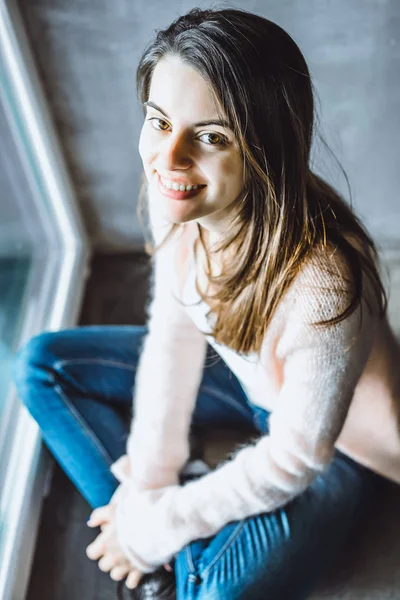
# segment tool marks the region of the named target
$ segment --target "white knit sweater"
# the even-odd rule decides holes
[[[166,562],[188,542],[213,535],[229,522],[281,507],[307,488],[316,476],[326,469],[333,458],[335,443],[342,429],[356,386],[370,353],[376,324],[365,303],[355,311],[351,317],[332,327],[320,329],[312,327],[312,322],[332,317],[348,305],[349,295],[344,264],[335,253],[326,251],[324,268],[317,267],[313,260],[309,260],[281,301],[266,334],[254,382],[251,387],[252,401],[270,410],[269,434],[239,449],[215,470],[195,481],[179,487],[177,475],[189,457],[189,427],[202,374],[207,339],[173,295],[178,294],[177,263],[178,240],[172,241],[156,255],[152,299],[149,309],[149,332],[144,341],[135,383],[134,414],[127,446],[128,463],[122,459],[113,465],[112,471],[121,482],[117,507],[117,528],[119,540],[132,563],[146,573]],[[155,242],[163,239],[163,225],[152,214],[152,223]]]

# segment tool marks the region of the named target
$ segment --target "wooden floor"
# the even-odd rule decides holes
[[[95,562],[88,559],[85,554],[85,548],[94,538],[95,533],[86,526],[86,520],[90,513],[90,507],[56,464],[49,494],[44,500],[41,521],[27,600],[116,600],[116,585],[107,574],[101,572]],[[389,484],[364,520],[357,528],[347,546],[313,596],[312,600],[400,600],[400,487]],[[144,322],[144,308],[147,286],[148,266],[147,259],[142,255],[121,255],[96,257],[93,262],[80,321],[80,325],[95,324],[139,324]],[[296,600],[283,598],[274,600]]]

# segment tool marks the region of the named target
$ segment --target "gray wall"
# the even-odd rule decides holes
[[[45,91],[52,110],[91,239],[97,250],[113,252],[136,247],[142,243],[142,236],[135,212],[141,168],[137,147],[142,118],[135,91],[135,69],[139,56],[156,29],[164,27],[174,18],[195,6],[208,7],[212,2],[175,2],[130,0],[19,0],[20,9],[27,28]],[[398,155],[400,80],[400,2],[396,0],[282,0],[243,1],[233,4],[275,20],[293,36],[306,56],[320,99],[319,109],[323,135],[350,177],[355,208],[380,244],[398,243],[400,236],[399,168]],[[318,162],[316,168],[347,195],[344,179],[327,152],[321,153],[317,144],[314,153]]]

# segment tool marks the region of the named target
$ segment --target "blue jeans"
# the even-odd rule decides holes
[[[226,599],[300,600],[308,597],[371,502],[384,479],[336,450],[335,458],[327,470],[316,478],[308,489],[281,508],[227,524],[213,537],[193,541],[176,554],[174,565],[177,584],[177,600]],[[33,338],[18,353],[14,363],[14,379],[20,398],[39,425],[44,442],[74,484],[93,508],[107,504],[119,483],[110,471],[110,465],[125,453],[132,412],[132,398],[136,369],[146,328],[141,326],[88,326],[54,332],[47,332]],[[255,434],[268,432],[268,412],[250,403],[236,377],[209,346],[192,422],[193,426],[241,427]]]

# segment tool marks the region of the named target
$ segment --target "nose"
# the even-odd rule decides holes
[[[188,141],[183,134],[171,134],[164,142],[161,150],[162,160],[162,166],[165,171],[170,171],[177,169],[189,168],[192,164],[192,159],[190,155],[190,150]]]

